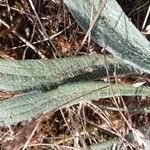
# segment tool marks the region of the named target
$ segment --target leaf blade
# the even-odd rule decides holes
[[[106,66],[104,58],[104,56],[100,55],[92,55],[90,56],[85,56],[66,58],[62,59],[48,60],[36,60],[12,61],[0,60],[0,90],[3,91],[9,91],[13,92],[17,91],[21,92],[22,91],[46,90],[52,89],[56,84],[56,86],[61,84],[65,82],[66,83],[70,81],[70,78],[72,81],[87,80],[92,77],[92,79],[99,78],[103,78],[107,76],[106,71]],[[116,70],[116,74],[133,74],[142,73],[138,69],[134,69],[134,68],[121,62],[117,61],[113,58],[114,57],[109,56],[105,58],[107,58],[107,62],[110,76],[113,76],[115,70]]]
[[[53,111],[61,107],[65,107],[82,102],[88,101],[89,102],[101,98],[105,98],[115,96],[129,96],[144,95],[149,96],[150,94],[150,87],[138,87],[138,88],[130,86],[121,85],[112,85],[112,89],[113,93],[112,94],[109,86],[108,83],[102,82],[92,82],[86,81],[88,82],[82,82],[67,84],[60,86],[56,89],[46,92],[39,91],[31,92],[25,94],[17,97],[11,98],[8,99],[4,101],[0,101],[0,109],[1,107],[0,116],[0,126],[6,125],[10,125],[16,123],[20,121],[26,120],[30,118],[35,117],[39,114],[49,111]]]
[[[107,2],[101,14],[101,15],[96,24],[93,28],[91,32],[91,38],[99,45],[103,47],[104,47],[117,58],[122,60],[123,62],[141,70],[145,72],[150,73],[150,44],[146,39],[135,27],[129,20],[117,3],[115,0],[111,0],[113,1],[107,1]],[[65,3],[70,10],[73,16],[77,22],[84,31],[87,31],[89,27],[91,8],[92,5],[94,8],[94,14],[93,16],[97,14],[98,10],[98,6],[102,3],[102,0],[96,0],[93,4],[93,0],[81,0],[83,1],[78,0],[74,2],[75,1],[69,0],[64,0]]]

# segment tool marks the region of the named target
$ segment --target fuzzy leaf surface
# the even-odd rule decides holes
[[[92,29],[91,32],[91,36],[92,40],[96,42],[99,45],[105,48],[117,58],[120,59],[127,64],[128,64],[145,72],[150,73],[150,43],[136,28],[125,14],[121,8],[116,1],[117,0],[106,0],[107,1],[96,23]],[[100,6],[104,1],[104,0],[75,0],[77,1],[71,0],[64,0],[65,3],[69,9],[75,19],[80,26],[85,32],[89,29],[90,25],[91,12],[92,14],[93,12],[93,18],[98,14]]]

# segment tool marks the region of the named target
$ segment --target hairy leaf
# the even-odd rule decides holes
[[[123,62],[141,70],[150,73],[150,44],[146,39],[135,27],[132,23],[127,17],[115,0],[105,0],[107,1],[105,6],[97,21],[95,26],[92,29],[91,33],[91,37],[96,43],[105,48],[116,57],[123,60]],[[94,18],[99,11],[100,11],[99,6],[105,1],[103,0],[75,0],[77,1],[71,0],[64,0],[64,1],[71,12],[75,19],[83,30],[86,31],[89,29],[90,25],[90,21],[91,13],[93,13]],[[93,8],[93,12],[92,11]]]
[[[93,55],[89,56],[85,56],[66,58],[62,59],[46,60],[24,60],[20,61],[16,60],[17,61],[0,60],[0,90],[3,91],[12,91],[10,92],[19,91],[43,90],[54,88],[53,87],[61,84],[65,82],[74,81],[85,80],[99,78],[99,79],[107,76],[106,71],[106,66],[104,58],[104,56],[100,55]],[[111,74],[112,76],[116,69],[116,74],[140,73],[140,71],[139,70],[124,64],[125,63],[114,61],[116,60],[112,57],[106,57],[107,59],[107,65],[109,72],[110,76]]]
[[[119,85],[115,85],[115,84],[110,87],[111,86],[107,83],[103,82],[92,82],[87,81],[83,82],[73,83],[63,85],[53,90],[51,90],[47,92],[37,91],[31,92],[12,98],[10,98],[6,100],[0,102],[0,109],[1,107],[0,116],[0,125],[8,125],[16,123],[30,118],[35,117],[39,114],[49,111],[53,111],[61,107],[71,106],[71,105],[86,101],[90,102],[97,99],[101,98],[105,98],[115,96],[126,96],[145,95],[150,95],[150,87],[140,87],[136,88],[132,86]]]

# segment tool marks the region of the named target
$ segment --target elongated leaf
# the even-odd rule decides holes
[[[134,67],[146,72],[150,73],[150,44],[146,39],[135,27],[132,23],[126,16],[120,7],[115,0],[107,0],[107,2],[100,16],[91,32],[91,36],[94,41],[101,46],[106,48],[112,54],[119,59],[121,59],[126,63]],[[92,5],[93,7],[93,17],[94,15],[95,17],[99,10],[99,6],[104,0],[71,0],[64,0],[64,1],[71,12],[75,19],[83,30],[87,31],[90,25],[90,20],[92,9]]]
[[[31,92],[18,96],[19,97],[10,98],[4,101],[1,101],[0,104],[1,111],[0,112],[0,125],[8,125],[16,123],[36,116],[41,113],[49,111],[53,111],[63,106],[68,106],[82,102],[94,100],[101,98],[105,98],[115,96],[119,96],[123,95],[125,96],[146,95],[150,95],[150,87],[140,87],[136,88],[131,86],[119,85],[112,85],[112,91],[114,92],[111,92],[110,87],[108,83],[102,82],[77,82],[79,83],[66,84],[58,87],[57,89],[46,92],[38,91]]]
[[[118,142],[117,139],[113,139],[108,141],[107,141],[103,143],[95,144],[92,145],[88,148],[91,150],[111,150],[116,147],[114,146],[117,145]],[[83,148],[83,150],[84,150],[84,149]]]
[[[88,56],[74,57],[61,59],[49,60],[34,60],[14,61],[0,60],[0,90],[3,91],[28,91],[41,89],[40,90],[50,89],[54,86],[66,82],[70,79],[72,79],[72,81],[86,80],[92,78],[92,79],[97,78],[102,78],[107,76],[106,74],[106,70],[105,66],[106,66],[104,59],[104,56],[100,55],[90,55],[92,56]],[[140,71],[139,70],[124,64],[121,62],[117,62],[112,58],[114,57],[107,57],[108,68],[109,70],[110,75],[113,75],[116,65],[116,73],[119,74],[136,73],[140,73]]]
[[[150,141],[148,140],[144,140],[144,150],[149,150],[150,148]]]

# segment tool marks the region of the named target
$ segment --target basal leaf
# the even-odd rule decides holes
[[[1,107],[0,116],[0,126],[5,125],[10,125],[16,123],[20,121],[26,120],[30,118],[35,117],[39,114],[43,113],[44,112],[53,111],[61,107],[71,106],[71,105],[86,101],[90,102],[97,99],[101,98],[105,98],[115,96],[130,96],[143,95],[147,96],[150,95],[150,87],[138,87],[138,88],[131,86],[119,85],[115,85],[115,84],[110,87],[108,83],[102,82],[92,82],[87,81],[83,82],[73,83],[63,85],[58,87],[58,88],[51,90],[47,92],[38,91],[30,92],[2,101],[0,101],[0,109]]]
[[[96,23],[92,29],[91,32],[91,38],[99,45],[105,48],[116,57],[126,63],[145,72],[150,73],[150,43],[146,39],[135,27],[129,19],[122,10],[116,1],[117,0],[105,0],[107,1]],[[71,12],[73,16],[83,30],[86,31],[90,28],[90,23],[91,13],[93,13],[94,18],[98,13],[100,11],[99,6],[105,1],[103,0],[75,0],[77,1],[71,0],[64,0],[64,1]],[[92,11],[93,8],[93,12]]]
[[[49,90],[53,88],[55,86],[57,86],[65,82],[74,81],[85,80],[92,79],[93,80],[97,78],[99,79],[107,76],[106,71],[106,65],[104,60],[104,56],[100,55],[93,55],[89,56],[85,56],[66,58],[62,59],[46,60],[24,60],[20,61],[16,60],[17,61],[0,60],[0,90],[3,91],[9,91],[13,92],[18,91],[24,91],[45,90]],[[114,75],[113,74],[116,69],[116,74],[140,73],[140,71],[139,70],[124,64],[124,63],[118,61],[118,62],[112,57],[106,57],[107,59],[108,68],[110,75]]]

